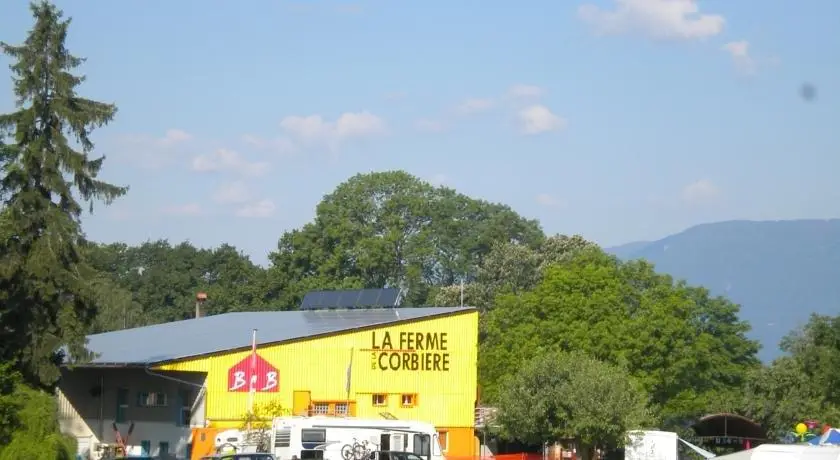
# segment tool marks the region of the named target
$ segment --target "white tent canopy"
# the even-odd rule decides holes
[[[716,457],[715,460],[840,460],[840,446],[818,446],[806,444],[764,444],[755,448],[738,452],[732,454]]]

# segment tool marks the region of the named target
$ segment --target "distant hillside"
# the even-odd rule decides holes
[[[637,241],[606,249],[606,251],[622,259],[630,259],[634,258],[636,253],[653,243],[649,241]]]
[[[741,316],[753,325],[752,336],[762,342],[761,358],[767,360],[779,356],[778,344],[781,338],[792,329],[803,324],[811,313],[840,315],[840,219],[825,220],[763,221],[733,221],[699,225],[680,233],[650,243],[633,243],[606,250],[623,259],[643,258],[655,264],[657,270],[708,288],[714,293],[724,295],[741,305]]]

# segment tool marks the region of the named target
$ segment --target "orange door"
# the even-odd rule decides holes
[[[293,415],[307,415],[310,407],[310,391],[293,391]]]
[[[215,452],[215,439],[218,429],[212,428],[194,428],[192,431],[192,443],[191,460],[200,460],[203,456],[213,455]]]

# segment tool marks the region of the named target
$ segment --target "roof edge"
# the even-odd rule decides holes
[[[107,362],[103,363],[63,363],[58,366],[61,368],[66,369],[83,368],[81,369],[90,368],[98,368],[102,369],[107,368],[146,368],[153,363],[127,362]]]
[[[286,340],[258,343],[257,346],[268,346],[300,342],[318,339],[331,336],[335,336],[358,331],[367,331],[373,329],[379,328],[385,325],[395,325],[421,321],[441,317],[461,315],[471,313],[478,313],[478,307],[462,307],[402,307],[405,308],[453,308],[453,311],[447,311],[431,314],[417,318],[403,319],[381,323],[377,323],[365,326],[317,334],[296,338]],[[213,351],[204,353],[173,358],[165,360],[146,363],[147,367],[154,367],[181,362],[194,359],[235,352],[245,351],[251,349],[251,345],[247,345],[239,347]]]

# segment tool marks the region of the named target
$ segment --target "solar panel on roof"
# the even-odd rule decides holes
[[[359,305],[366,307],[378,306],[378,291],[381,290],[373,289],[365,289],[360,292],[359,299]]]
[[[400,289],[394,288],[384,289],[380,290],[379,295],[378,301],[380,305],[391,307],[399,306],[400,294]]]
[[[340,304],[341,295],[341,291],[322,291],[322,297],[321,301],[323,307],[330,308],[337,308]]]
[[[357,307],[357,301],[359,290],[343,290],[339,292],[338,298],[336,302],[336,308],[343,308],[348,309]]]
[[[395,308],[399,305],[400,290],[396,288],[378,289],[342,290],[326,291],[312,291],[306,294],[302,300],[300,307],[301,310],[344,309]]]
[[[304,297],[301,302],[300,309],[305,310],[311,309],[312,306],[317,305],[318,301],[317,300],[321,291],[309,291]]]

